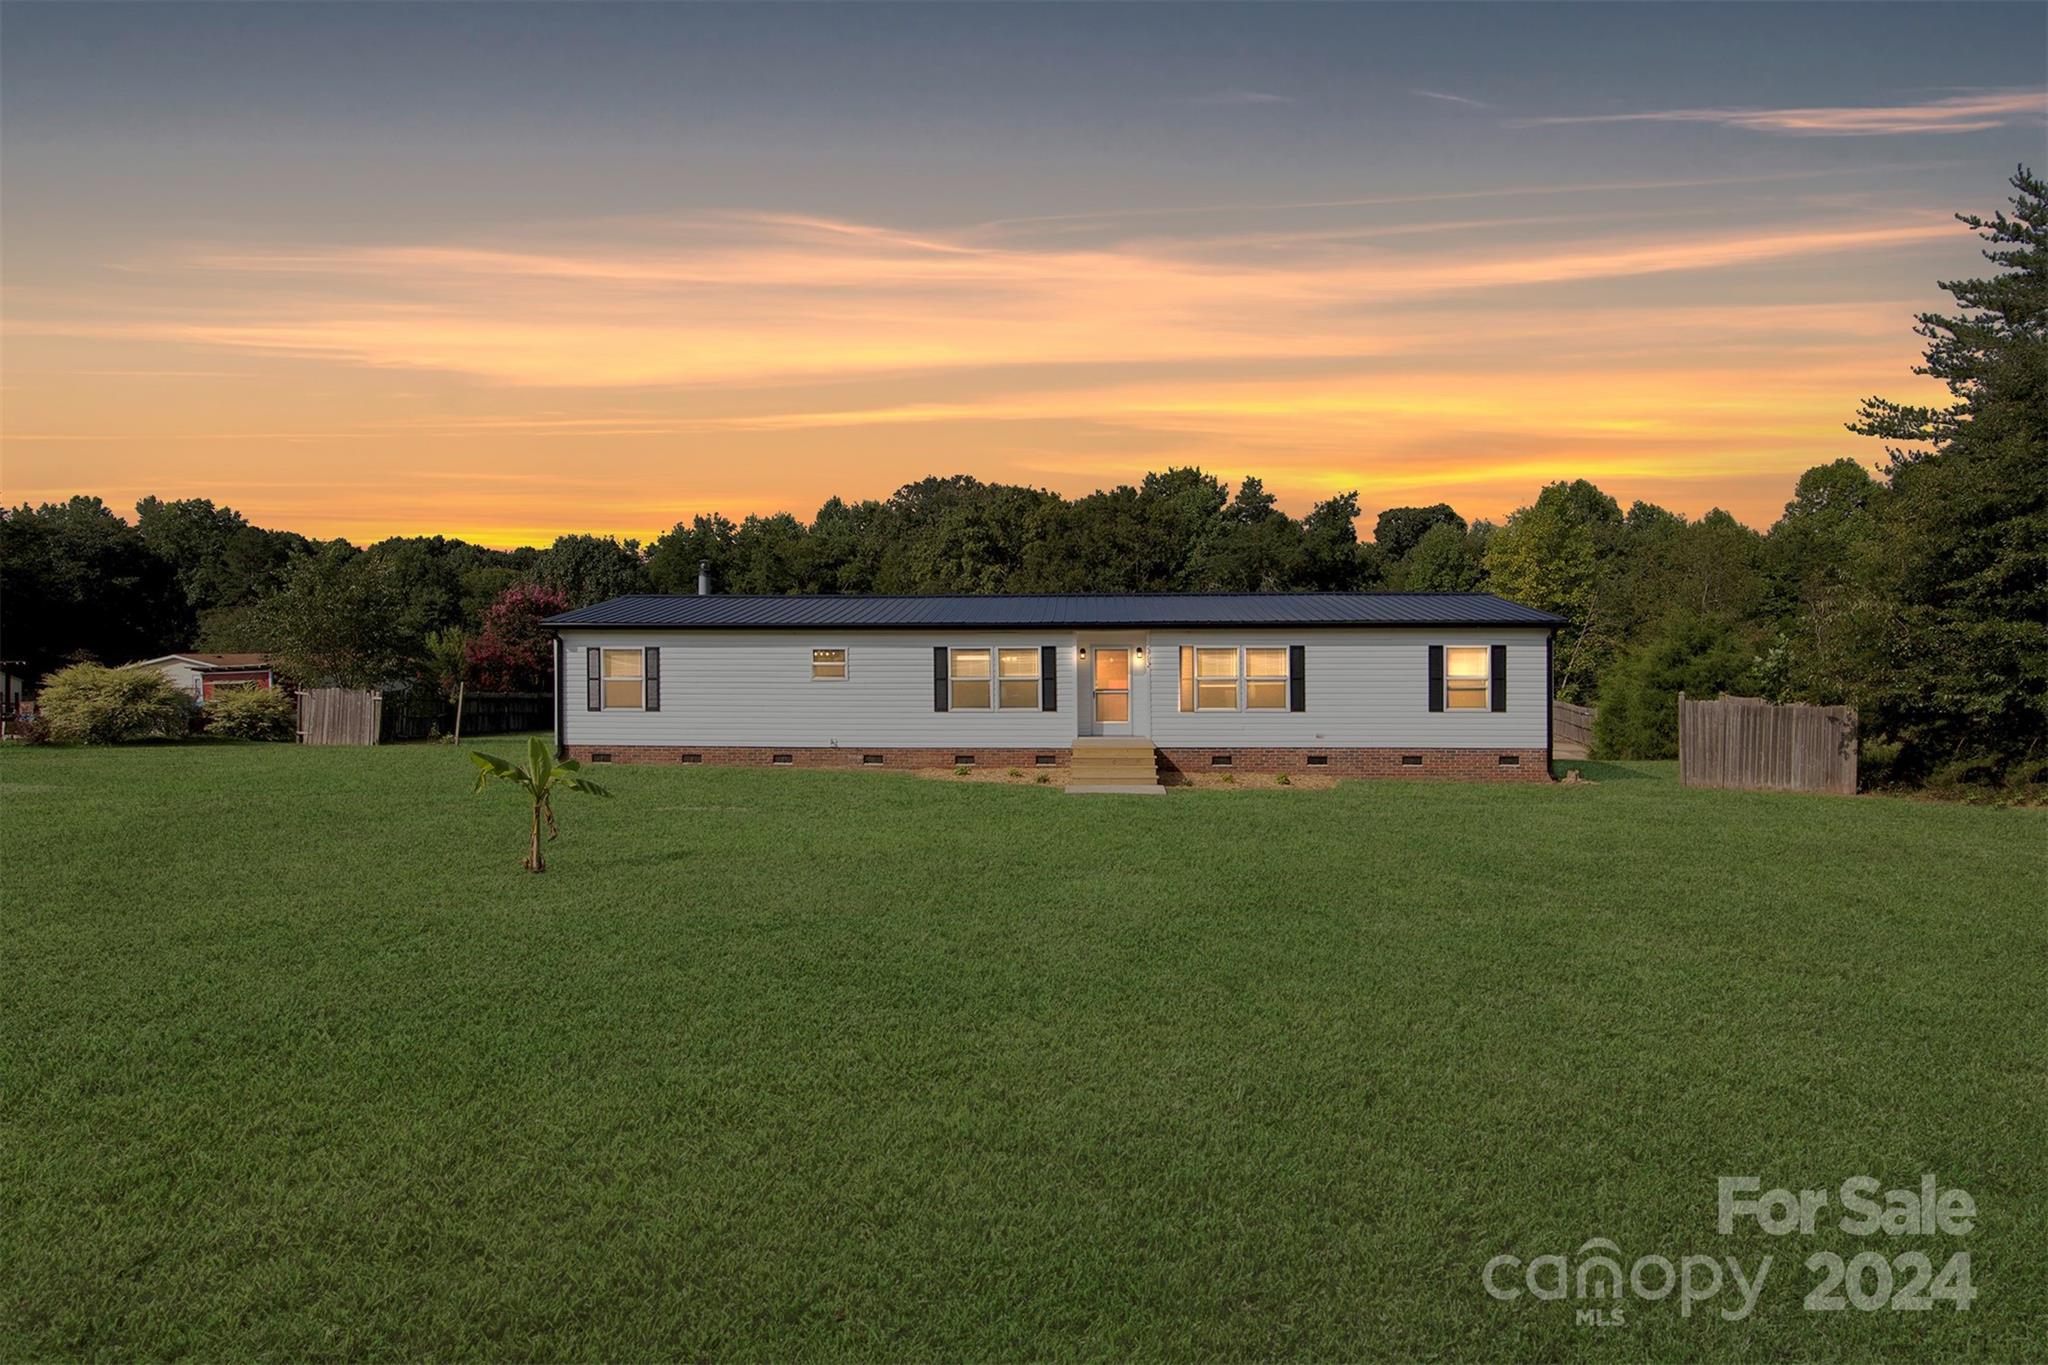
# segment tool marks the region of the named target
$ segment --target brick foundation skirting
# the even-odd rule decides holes
[[[1473,781],[1547,781],[1551,777],[1544,749],[1487,749],[1306,747],[1302,748],[1220,747],[1208,748],[1159,748],[1161,776],[1167,780],[1190,774],[1226,772],[1277,773],[1311,772],[1350,778],[1437,778]],[[1219,756],[1228,757],[1228,763],[1215,762]],[[1312,765],[1311,757],[1326,760]]]
[[[1477,781],[1546,781],[1551,777],[1544,749],[1487,749],[1310,747],[1280,748],[1219,746],[1211,748],[1159,748],[1161,777],[1168,781],[1190,774],[1222,772],[1281,773],[1309,772],[1349,778],[1432,778]],[[566,756],[582,761],[667,764],[692,762],[731,766],[785,766],[805,768],[950,768],[971,753],[974,766],[985,768],[1068,766],[1070,748],[1037,749],[954,747],[949,748],[571,745]],[[1229,763],[1216,763],[1217,756],[1227,756]]]
[[[1066,766],[1071,751],[1066,748],[1023,749],[962,746],[954,748],[751,746],[651,746],[571,744],[567,756],[583,762],[601,761],[663,764],[693,762],[730,766],[786,766],[806,768],[855,768],[873,766],[892,768],[951,768],[957,766],[962,755],[970,755],[974,767],[1039,767],[1041,756],[1048,761],[1044,766]]]

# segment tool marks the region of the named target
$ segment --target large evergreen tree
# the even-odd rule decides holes
[[[2048,186],[2024,167],[2012,177],[2011,214],[1957,216],[1985,239],[1995,274],[1941,283],[1961,310],[1919,315],[1916,332],[1928,342],[1919,373],[1942,380],[1952,397],[1941,407],[1869,398],[1851,429],[1886,442],[1888,493],[1877,502],[1874,533],[1863,547],[1850,691],[1867,730],[1902,745],[1908,771],[1928,772],[1948,764],[1987,765],[2037,778],[2048,741]]]

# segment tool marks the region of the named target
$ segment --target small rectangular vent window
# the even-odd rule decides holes
[[[701,754],[691,753],[686,753],[679,756],[678,762],[685,764],[698,764],[702,762],[702,758]]]
[[[1233,758],[1232,754],[1212,754],[1210,761],[1212,767],[1227,767],[1232,766]]]
[[[1423,757],[1419,755],[1403,755],[1400,760],[1400,765],[1406,767],[1419,767],[1423,765]]]
[[[954,759],[955,765],[962,765],[971,766],[975,764],[976,760],[975,755],[971,754],[955,754]]]
[[[1056,756],[1052,754],[1038,754],[1035,758],[1035,766],[1048,767],[1056,765]]]
[[[771,762],[775,765],[787,766],[793,764],[793,755],[785,753],[772,754]]]
[[[863,754],[861,758],[862,766],[880,766],[884,764],[884,754]]]
[[[1508,767],[1520,767],[1520,756],[1516,754],[1501,754],[1498,759],[1499,766]]]
[[[613,759],[613,755],[609,752],[593,752],[590,760],[594,763],[610,763]]]
[[[1329,760],[1327,755],[1314,754],[1306,756],[1306,762],[1308,766],[1328,766]]]

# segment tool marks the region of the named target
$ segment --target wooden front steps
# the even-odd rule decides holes
[[[1086,736],[1077,738],[1071,753],[1070,780],[1065,790],[1070,793],[1113,794],[1164,794],[1158,778],[1157,753],[1149,738],[1124,736]]]

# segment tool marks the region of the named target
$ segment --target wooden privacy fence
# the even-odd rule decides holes
[[[1552,741],[1555,749],[1572,751],[1562,756],[1586,757],[1590,751],[1596,712],[1595,708],[1558,701],[1552,701]]]
[[[454,733],[455,705],[431,687],[397,685],[383,690],[307,689],[298,694],[298,732],[301,743],[321,745],[370,745],[424,739],[438,733]],[[553,700],[550,694],[504,693],[469,693],[463,708],[463,734],[485,735],[527,730],[549,730],[553,724]]]
[[[1680,771],[1682,785],[1703,787],[1803,791],[1854,794],[1857,787],[1857,715],[1851,708],[1771,704],[1758,699],[1727,697],[1714,701],[1692,701],[1678,694]]]
[[[298,695],[298,735],[302,744],[375,746],[380,740],[383,704],[381,695],[374,691],[334,688],[304,689]]]
[[[463,735],[488,735],[527,731],[548,731],[554,726],[553,696],[544,693],[470,692],[464,698],[462,725]],[[443,730],[452,734],[453,705],[448,708],[451,719],[443,722]]]

